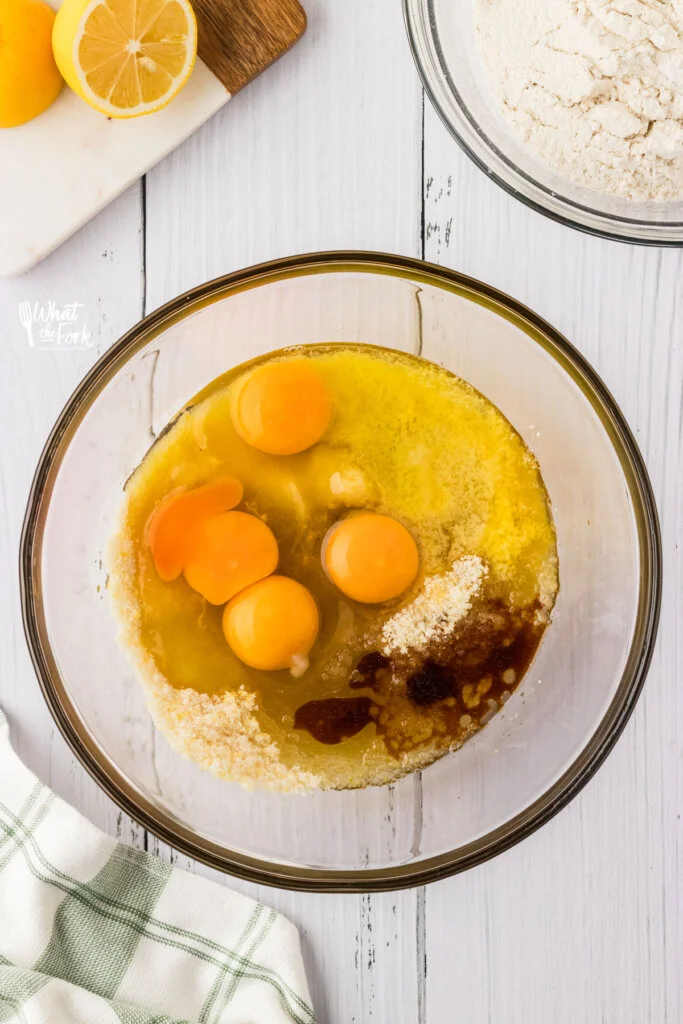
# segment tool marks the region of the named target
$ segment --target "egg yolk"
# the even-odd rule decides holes
[[[412,536],[404,526],[390,517],[371,513],[355,515],[336,524],[329,530],[324,542],[322,553],[323,568],[330,579],[345,595],[358,602],[374,604],[396,598],[408,588],[417,576],[419,561],[417,546]]]
[[[156,571],[163,581],[172,581],[180,575],[191,553],[201,523],[207,519],[237,506],[243,498],[243,489],[239,480],[226,475],[205,485],[189,490],[180,490],[166,496],[152,514],[146,526],[146,540],[150,547]]]
[[[244,588],[269,575],[276,569],[279,555],[277,542],[272,532],[264,522],[251,514],[235,511],[229,511],[205,520],[200,524],[190,557],[184,567],[185,579],[192,588],[201,594],[209,603],[217,605],[223,604]]]
[[[241,438],[254,448],[272,455],[290,455],[303,451],[318,442],[329,425],[332,413],[332,400],[326,385],[318,375],[303,362],[272,362],[257,368],[236,384],[231,401],[231,412],[234,426]]]
[[[227,604],[223,614],[223,630],[226,640],[236,656],[248,666],[263,671],[273,671],[289,668],[295,676],[301,674],[308,665],[307,657],[318,635],[319,615],[315,601],[309,590],[294,580],[281,576],[271,576],[243,590]]]

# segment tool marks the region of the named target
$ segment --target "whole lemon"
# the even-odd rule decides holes
[[[62,80],[53,56],[51,36],[55,13],[43,0],[0,0],[0,128],[8,128],[22,124],[43,112],[56,99],[62,84]]]

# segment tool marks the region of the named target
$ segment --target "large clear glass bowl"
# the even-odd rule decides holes
[[[503,115],[487,83],[475,35],[476,0],[403,0],[405,18],[412,51],[426,91],[446,126],[473,161],[495,181],[522,202],[558,221],[594,234],[632,242],[661,245],[683,245],[683,201],[637,202],[604,194],[581,186],[563,177],[537,158],[523,142]],[[520,17],[524,17],[524,8],[520,4]]]
[[[620,411],[596,375],[569,343],[532,312],[486,285],[419,261],[361,252],[296,257],[241,271],[194,289],[151,314],[114,345],[84,379],[65,407],[41,455],[29,501],[21,549],[23,609],[28,642],[45,697],[63,734],[87,769],[119,805],[159,837],[215,867],[263,882],[305,889],[371,890],[418,884],[472,866],[526,836],[565,804],[592,775],[618,737],[638,696],[651,654],[659,611],[660,557],[656,510],[642,459]],[[249,792],[212,776],[173,752],[153,726],[139,681],[118,644],[101,562],[125,481],[169,419],[210,380],[244,360],[286,346],[324,341],[372,343],[423,355],[464,377],[500,407],[537,455],[552,502],[559,543],[561,588],[553,621],[523,684],[498,715],[462,749],[392,786],[300,796]]]

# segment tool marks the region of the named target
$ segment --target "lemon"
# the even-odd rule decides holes
[[[54,60],[51,43],[51,35],[55,14],[42,0],[0,0],[0,127],[7,128],[19,125],[42,113],[54,100],[60,91],[62,80]]]
[[[114,118],[134,117],[161,109],[177,94],[189,77],[195,61],[197,42],[196,20],[189,0],[65,0],[54,21],[53,48],[58,67],[71,88],[97,110]]]

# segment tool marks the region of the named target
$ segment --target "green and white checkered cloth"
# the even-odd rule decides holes
[[[7,723],[0,711],[0,1022],[19,1024],[135,1024],[315,1024],[295,926],[270,908],[207,880],[173,868],[150,855],[114,842],[53,794],[21,763],[10,746]]]

